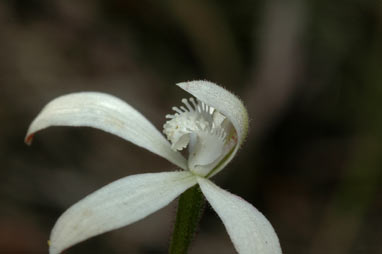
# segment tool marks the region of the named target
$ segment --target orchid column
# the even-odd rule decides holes
[[[141,114],[125,102],[111,95],[95,92],[85,92],[69,94],[56,98],[46,105],[30,126],[25,141],[30,144],[34,133],[50,126],[87,126],[97,128],[116,135],[167,159],[181,169],[180,171],[132,175],[109,184],[89,195],[68,209],[57,221],[52,231],[50,239],[50,254],[59,253],[73,245],[96,235],[128,225],[143,218],[165,206],[184,192],[180,199],[173,240],[170,249],[171,253],[185,253],[196,226],[203,200],[201,192],[221,219],[238,253],[281,253],[279,241],[273,228],[267,219],[249,203],[215,185],[209,179],[220,171],[232,160],[245,138],[248,127],[248,116],[245,108],[238,98],[218,85],[205,81],[194,81],[176,84],[196,98],[183,99],[183,106],[173,108],[174,114],[165,116],[169,119],[164,125],[164,133],[169,141]],[[180,151],[188,148],[188,159],[184,158]],[[188,212],[193,213],[189,216],[185,207],[191,207]]]

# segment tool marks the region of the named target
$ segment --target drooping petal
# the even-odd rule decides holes
[[[240,146],[244,140],[247,134],[248,126],[248,115],[246,109],[240,99],[239,100],[236,96],[225,89],[211,82],[205,81],[192,81],[179,83],[177,85],[186,91],[194,96],[201,101],[214,108],[226,116],[233,125],[236,131],[237,135],[237,144],[232,152],[228,156],[214,171],[212,175],[216,174],[218,172],[226,166],[232,159],[235,155]]]
[[[184,157],[179,153],[172,150],[170,144],[158,130],[140,113],[132,107],[123,101],[111,95],[97,92],[81,92],[61,96],[48,103],[34,120],[29,128],[25,140],[29,145],[35,132],[51,126],[84,126],[97,128],[118,136],[148,150],[165,158],[183,169],[187,168],[187,163]]]
[[[280,254],[282,253],[278,238],[270,222],[254,207],[243,199],[220,188],[207,179],[198,177],[198,182],[204,195],[223,222],[236,250],[241,254]]]
[[[86,197],[68,209],[57,221],[52,231],[50,239],[50,254],[57,254],[75,244],[102,233],[128,225],[141,219],[167,205],[179,195],[187,189],[196,183],[196,178],[188,171],[172,172],[154,173],[134,175],[123,178],[107,185]]]

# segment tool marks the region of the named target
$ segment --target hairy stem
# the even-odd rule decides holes
[[[203,195],[198,184],[189,189],[181,195],[178,204],[176,220],[172,237],[169,250],[169,254],[186,254],[190,244],[193,239],[196,230],[203,211],[205,200]]]

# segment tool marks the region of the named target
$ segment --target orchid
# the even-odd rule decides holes
[[[50,254],[56,254],[80,242],[92,237],[133,223],[164,207],[192,186],[199,185],[202,193],[221,219],[238,253],[259,253],[266,254],[281,253],[278,237],[268,220],[252,205],[239,197],[220,188],[209,179],[223,169],[233,158],[246,137],[248,126],[248,118],[246,110],[242,103],[237,97],[218,85],[207,81],[193,81],[176,84],[196,98],[182,99],[183,106],[173,107],[174,113],[166,116],[167,120],[163,132],[168,140],[139,112],[123,101],[111,95],[97,92],[82,92],[65,95],[57,98],[48,103],[30,125],[25,141],[30,144],[35,133],[50,126],[85,126],[97,128],[118,136],[163,157],[177,166],[181,171],[139,174],[125,177],[109,184],[89,195],[71,207],[60,216],[51,233],[50,240]],[[188,160],[179,152],[188,147]]]

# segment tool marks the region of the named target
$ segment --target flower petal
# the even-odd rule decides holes
[[[107,185],[86,197],[68,209],[57,221],[52,231],[50,239],[50,254],[57,254],[75,244],[102,233],[128,225],[141,219],[167,205],[179,195],[187,189],[196,183],[196,178],[188,171],[170,172],[143,174],[134,175],[123,178]]]
[[[211,82],[205,81],[192,81],[179,83],[177,85],[186,91],[194,96],[201,101],[212,107],[216,109],[221,113],[225,115],[231,122],[235,128],[238,136],[238,143],[234,149],[224,161],[214,170],[212,176],[218,172],[226,166],[232,159],[235,155],[240,146],[243,142],[247,134],[248,128],[248,115],[246,109],[240,99],[239,100],[236,96],[225,89]]]
[[[34,120],[29,128],[25,139],[26,143],[30,144],[34,134],[38,131],[51,126],[84,126],[97,128],[118,136],[148,150],[165,158],[183,169],[187,168],[187,164],[185,158],[179,153],[172,150],[170,144],[156,128],[140,113],[132,107],[123,101],[111,95],[97,92],[81,92],[61,96],[48,103]]]
[[[243,199],[220,188],[207,179],[199,177],[197,179],[203,193],[213,208],[222,220],[231,239],[238,253],[243,254],[248,253],[252,254],[256,253],[261,254],[280,254],[282,253],[278,238],[270,222],[254,207]]]
[[[191,81],[187,82],[184,82],[176,84],[186,91],[194,96],[201,101],[214,108],[225,115],[233,124],[238,134],[238,139],[240,144],[242,143],[246,136],[248,128],[248,115],[246,109],[240,99],[225,89],[211,82],[207,81]]]

